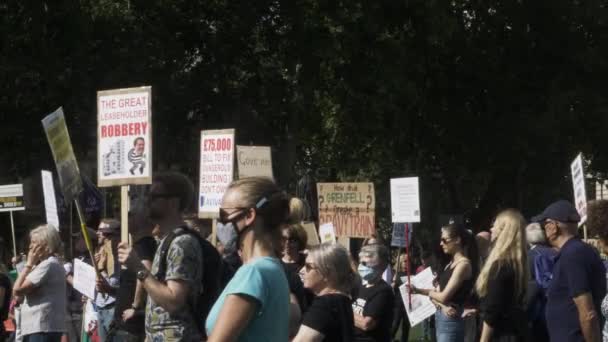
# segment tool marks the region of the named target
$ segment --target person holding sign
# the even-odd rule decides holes
[[[66,331],[66,292],[65,271],[57,256],[61,254],[62,244],[58,231],[50,225],[42,225],[31,231],[29,251],[23,271],[19,275],[13,286],[13,295],[24,298],[20,307],[21,313],[20,332],[24,342],[35,341],[60,342],[62,334]]]
[[[242,252],[243,263],[214,304],[206,320],[206,328],[209,342],[226,341],[288,341],[288,336],[290,300],[288,282],[281,262],[278,258],[280,227],[287,222],[289,211],[288,198],[271,179],[262,177],[248,177],[231,183],[225,193],[221,204],[219,221],[223,224],[231,223],[237,234],[237,246]]]
[[[472,234],[461,224],[450,224],[441,228],[441,237],[440,244],[444,253],[451,256],[451,260],[438,277],[439,289],[419,289],[412,286],[411,292],[428,296],[438,307],[437,313],[435,315],[437,342],[464,342],[464,322],[462,315],[465,303],[471,294],[477,272],[478,263],[477,246]]]
[[[100,222],[97,233],[99,247],[95,255],[95,263],[101,275],[97,280],[96,289],[97,291],[94,300],[99,322],[98,331],[100,338],[105,341],[108,335],[111,323],[113,319],[114,315],[116,299],[116,293],[119,286],[119,280],[120,266],[118,262],[116,251],[117,245],[119,241],[121,225],[119,221],[114,219],[104,219]]]

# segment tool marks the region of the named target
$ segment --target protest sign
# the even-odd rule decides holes
[[[314,222],[304,222],[306,223],[302,223],[302,225],[307,235],[307,246],[309,247],[314,246],[320,244],[320,240],[317,232],[316,227]]]
[[[419,190],[418,177],[408,177],[404,178],[390,179],[391,199],[391,204],[392,222],[420,222],[420,211]]]
[[[571,164],[572,184],[573,182],[574,198],[575,206],[581,218],[578,224],[580,226],[584,224],[587,218],[587,204],[585,184],[585,174],[584,170],[583,163],[582,153],[580,153]]]
[[[336,236],[334,227],[332,223],[325,223],[319,226],[319,232],[321,243],[335,243],[336,241]]]
[[[411,294],[407,283],[403,283],[399,288],[403,302],[410,322],[410,326],[413,327],[436,313],[436,306],[433,304],[428,296],[417,294]],[[433,281],[435,277],[432,272],[430,266],[422,272],[411,278],[411,285],[417,288],[426,289],[430,289],[434,288]],[[410,295],[411,297],[411,307],[410,304]]]
[[[53,225],[58,231],[60,227],[59,220],[57,210],[57,204],[55,195],[55,191],[53,183],[53,177],[51,171],[41,170],[42,181],[44,198],[45,208],[47,223]]]
[[[259,176],[273,178],[272,162],[271,153],[271,148],[267,146],[237,146],[237,166],[239,179],[248,177]]]
[[[359,237],[363,238],[368,237],[375,233],[375,200],[374,187],[373,183],[318,183],[317,185],[319,216],[319,224],[330,222],[335,226],[336,237]]]
[[[408,243],[411,244],[412,238],[412,229],[413,225],[406,223],[394,223],[393,225],[391,243],[391,247],[396,247],[405,248]],[[405,236],[406,228],[408,233],[408,240]],[[407,240],[407,244],[406,243]]]
[[[97,130],[98,142],[97,148],[98,172],[98,186],[102,187],[133,184],[150,184],[152,176],[152,125],[151,86],[101,91],[97,91],[98,126]]]
[[[23,184],[14,184],[8,185],[0,186],[0,212],[13,211],[18,211],[25,210],[23,195]]]
[[[198,212],[200,218],[217,218],[219,214],[219,209],[223,195],[227,187],[233,179],[234,169],[234,151],[235,145],[234,143],[235,129],[226,129],[224,130],[207,130],[201,132],[200,161],[200,174]]]
[[[70,139],[65,120],[62,108],[59,109],[45,117],[42,122],[54,159],[59,177],[62,192],[68,203],[72,201],[82,189],[82,185],[79,170]]]
[[[74,267],[73,288],[80,292],[82,294],[94,300],[95,295],[96,277],[96,273],[94,267],[84,262],[79,259],[74,259]]]

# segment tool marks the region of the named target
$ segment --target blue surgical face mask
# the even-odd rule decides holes
[[[217,237],[224,247],[224,254],[230,254],[236,251],[238,247],[237,244],[238,239],[238,235],[235,230],[232,223],[225,224],[225,225],[218,222],[217,227]]]
[[[378,275],[378,271],[377,271],[371,267],[361,264],[359,264],[358,268],[358,272],[360,276],[364,282],[368,282],[372,281],[376,279]]]

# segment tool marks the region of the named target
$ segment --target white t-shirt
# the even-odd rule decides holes
[[[27,275],[26,280],[30,281],[35,287],[30,293],[26,295],[23,303],[21,306],[21,335],[24,336],[35,333],[46,332],[65,332],[66,302],[66,286],[65,271],[62,265],[56,257],[52,256],[42,261]]]

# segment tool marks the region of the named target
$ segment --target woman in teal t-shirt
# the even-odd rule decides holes
[[[241,252],[243,264],[228,284],[210,311],[206,323],[206,328],[209,342],[220,341],[276,341],[280,342],[288,340],[289,299],[289,288],[282,264],[275,253],[279,246],[280,226],[286,222],[289,212],[288,198],[271,179],[260,177],[251,177],[232,182],[225,193],[220,210],[220,223],[232,225],[236,232],[237,245]]]

